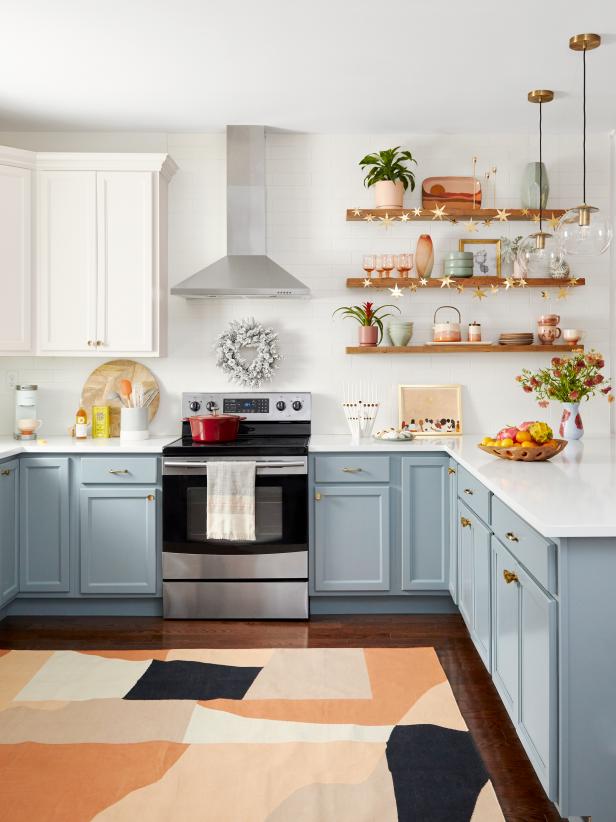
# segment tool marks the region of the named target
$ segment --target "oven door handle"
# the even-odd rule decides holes
[[[305,467],[305,462],[257,462],[256,465],[257,470],[261,468],[286,468],[297,467],[301,468]],[[166,467],[174,467],[207,469],[208,462],[191,462],[169,461],[165,460],[163,464]]]

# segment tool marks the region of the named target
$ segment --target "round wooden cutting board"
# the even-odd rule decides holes
[[[96,368],[89,376],[84,384],[82,391],[83,403],[91,421],[92,418],[92,406],[110,406],[111,437],[120,437],[120,410],[123,404],[118,400],[106,400],[107,395],[111,392],[119,392],[119,384],[121,379],[129,379],[133,384],[142,383],[146,391],[152,388],[159,389],[158,383],[148,368],[141,363],[127,359],[120,359],[110,361]],[[150,423],[155,416],[159,407],[160,395],[158,394],[152,402],[148,409]]]

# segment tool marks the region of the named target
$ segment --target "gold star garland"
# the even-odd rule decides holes
[[[440,284],[441,289],[445,287],[449,289],[453,284],[453,280],[451,276],[447,276],[441,279],[441,286]]]
[[[501,222],[505,222],[509,220],[508,219],[510,215],[511,214],[505,210],[507,209],[501,209],[503,210],[496,209],[497,213],[497,220]]]
[[[385,216],[378,218],[387,231],[391,225],[394,224],[396,217],[390,217],[386,211]]]
[[[467,232],[476,232],[478,224],[474,221],[472,217],[471,217],[469,221],[464,224]]]
[[[557,297],[558,300],[564,300],[568,298],[569,294],[568,289],[564,287],[560,287],[558,290]]]
[[[424,277],[423,277],[419,279],[419,285],[422,287],[427,287],[428,283],[428,279]]]
[[[508,290],[515,287],[515,281],[513,277],[506,277],[504,280],[504,284],[505,290]]]
[[[481,289],[482,288],[476,287],[478,288],[475,288],[473,293],[473,297],[478,299],[479,301],[483,300],[487,296],[486,292]]]
[[[399,299],[403,295],[403,291],[398,287],[398,283],[393,287],[395,288],[390,288],[389,290],[393,298]]]
[[[372,285],[372,280],[369,278],[365,278],[363,281],[363,286],[364,288],[371,287]]]
[[[409,213],[405,212],[404,212],[399,216],[399,220],[402,222],[408,222],[410,217]]]
[[[366,221],[370,222],[374,221],[374,215],[370,213],[369,213],[365,215],[363,219]]]
[[[362,212],[362,210],[358,208],[356,208],[352,210],[353,215],[356,216],[361,216]]]
[[[422,215],[422,209],[420,208],[414,208],[413,210],[414,216],[419,217]]]
[[[553,212],[552,215],[548,222],[553,230],[555,230],[560,222],[560,218],[554,216]]]
[[[440,206],[439,207],[437,203],[437,207],[430,212],[434,215],[432,219],[434,220],[438,220],[442,221],[443,217],[446,216],[446,205]]]
[[[529,214],[529,209],[527,208],[522,208],[521,210],[521,214],[524,216],[528,216]]]

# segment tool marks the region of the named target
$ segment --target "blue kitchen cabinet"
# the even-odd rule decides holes
[[[314,493],[314,585],[315,591],[325,592],[336,591],[388,591],[390,587],[390,490],[388,486],[358,485],[316,485]]]
[[[449,538],[450,526],[448,458],[440,455],[423,454],[401,457],[401,476],[401,587],[403,591],[428,590],[449,590]]]
[[[69,461],[68,457],[21,457],[20,466],[20,592],[66,593],[70,591]]]
[[[457,502],[458,517],[458,559],[459,581],[459,607],[473,641],[487,669],[491,670],[491,580],[490,576],[491,558],[491,532],[483,523],[461,500]]]
[[[493,574],[493,679],[516,728],[521,741],[549,798],[555,800],[557,793],[557,666],[556,653],[557,603],[524,569],[504,546],[493,536],[492,541]]]
[[[0,464],[0,608],[9,603],[17,594],[19,590],[19,544],[18,540],[19,530],[19,460],[13,460]]]
[[[80,491],[80,589],[82,594],[156,594],[157,558],[157,513],[159,502],[157,488],[134,486],[120,487],[82,487]]]
[[[448,462],[449,495],[449,592],[455,604],[458,604],[458,531],[457,490],[457,464],[451,457]]]

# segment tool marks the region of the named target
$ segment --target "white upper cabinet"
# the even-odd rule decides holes
[[[0,147],[0,354],[27,353],[32,351],[31,326],[31,223],[31,182],[34,157],[32,153],[15,149]]]
[[[39,307],[39,348],[42,353],[50,352],[77,353],[95,348],[96,332],[97,232],[96,197],[96,173],[84,171],[45,171],[38,174],[38,230],[37,247]]]
[[[39,352],[43,354],[145,356],[159,356],[164,352],[166,313],[166,186],[176,167],[166,155],[110,155],[38,154],[37,260],[39,304]]]

